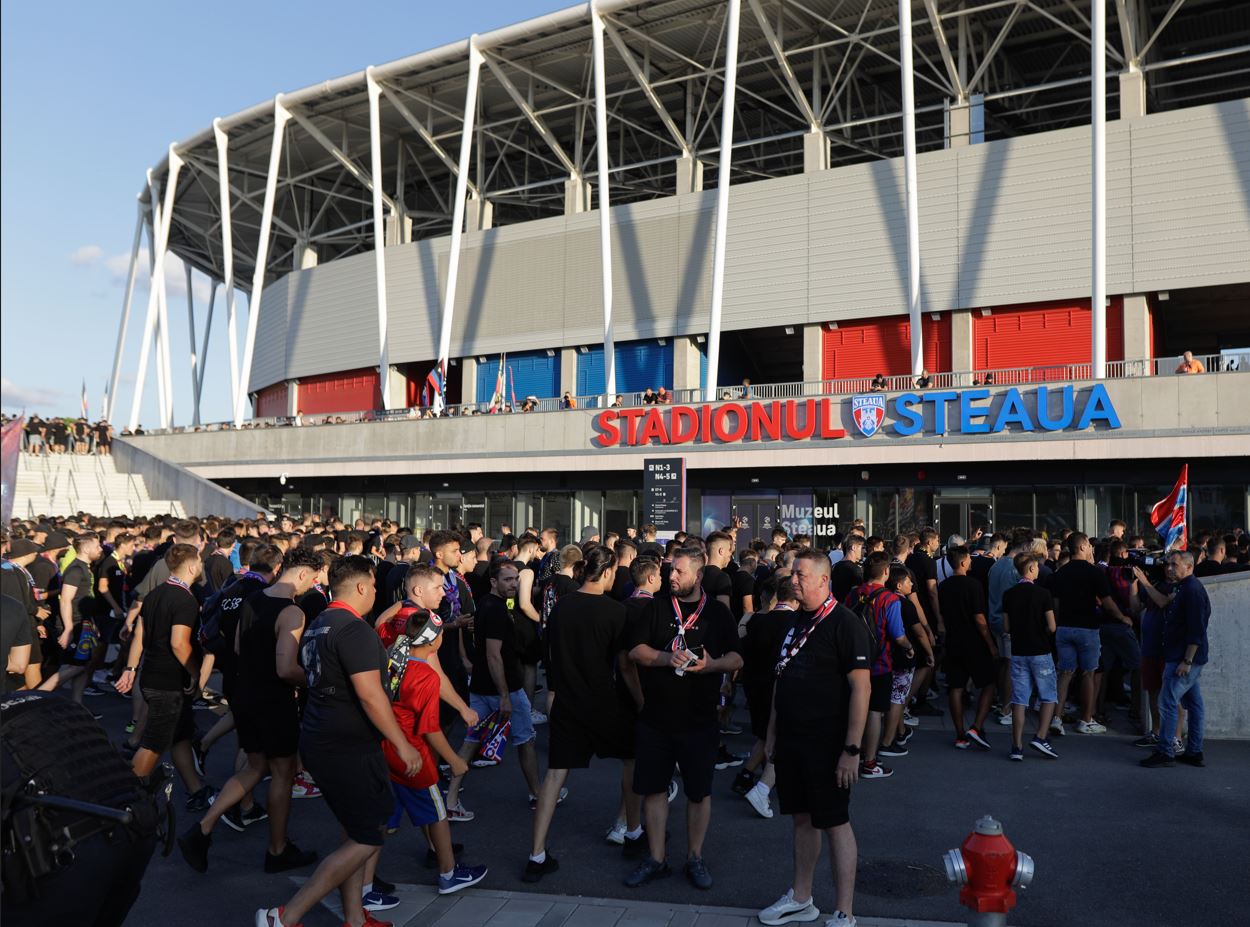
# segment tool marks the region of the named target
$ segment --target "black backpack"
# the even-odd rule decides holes
[[[887,590],[883,588],[870,593],[857,592],[853,602],[848,603],[850,608],[864,623],[868,631],[873,647],[873,656],[872,660],[874,664],[881,651],[881,642],[874,613],[874,607],[876,599]]]
[[[242,578],[236,575],[231,578],[221,589],[211,595],[205,602],[202,611],[199,636],[202,648],[219,659],[233,650],[234,643],[232,632],[229,641],[223,631],[221,620],[225,610],[236,610],[242,602],[235,589]]]

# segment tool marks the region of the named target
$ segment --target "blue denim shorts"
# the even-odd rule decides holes
[[[1014,656],[1010,658],[1010,673],[1013,705],[1028,706],[1032,691],[1036,689],[1040,703],[1057,703],[1057,682],[1054,662],[1050,654],[1029,656]]]
[[[518,747],[534,740],[535,736],[531,712],[531,705],[524,690],[520,689],[509,693],[512,708],[511,725],[508,741],[510,747]],[[486,719],[490,714],[499,710],[500,697],[496,695],[492,696],[470,694],[469,704],[482,720]],[[480,742],[480,736],[471,729],[465,735],[465,742]]]
[[[1091,673],[1098,669],[1101,649],[1100,633],[1098,629],[1059,627],[1056,634],[1056,643],[1058,654],[1058,668],[1060,672],[1071,672],[1077,669]]]

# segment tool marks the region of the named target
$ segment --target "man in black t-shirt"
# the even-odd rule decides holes
[[[837,601],[844,602],[851,590],[863,583],[863,573],[860,565],[864,556],[865,543],[864,538],[858,535],[851,535],[842,544],[843,557],[833,567],[830,581],[832,593]]]
[[[1056,674],[1052,654],[1052,641],[1056,628],[1053,597],[1049,591],[1037,583],[1042,556],[1022,551],[1012,559],[1021,580],[1003,594],[1004,630],[1011,635],[1012,655],[1010,659],[1013,735],[1012,760],[1023,759],[1023,733],[1026,709],[1033,691],[1037,692],[1039,717],[1037,733],[1030,746],[1050,759],[1059,757],[1045,738],[1057,706]]]
[[[996,687],[995,661],[998,657],[998,650],[988,629],[986,595],[980,583],[969,574],[972,557],[966,547],[956,546],[948,549],[946,556],[953,573],[939,584],[939,603],[946,625],[946,651],[943,662],[948,689],[948,701],[956,736],[954,744],[957,749],[967,749],[974,743],[985,751],[991,748],[984,730],[984,724],[992,705]],[[965,689],[970,680],[980,691],[973,725],[965,730]]]
[[[193,764],[191,742],[196,727],[192,716],[193,693],[198,691],[201,656],[198,644],[199,604],[191,588],[203,571],[198,549],[188,544],[174,544],[164,558],[170,577],[145,597],[131,643],[127,664],[115,687],[124,695],[133,688],[140,659],[142,663],[141,695],[149,713],[131,766],[136,776],[149,777],[163,753],[168,751],[188,792],[187,811],[205,811],[211,803],[215,790],[201,782]]]
[[[635,542],[627,538],[617,540],[613,550],[616,558],[616,567],[614,573],[614,578],[608,594],[617,601],[624,601],[633,591],[630,569],[638,554],[638,549]]]
[[[932,528],[924,528],[920,534],[920,541],[912,552],[906,557],[905,564],[912,572],[915,578],[915,585],[929,626],[938,634],[943,634],[945,629],[940,610],[937,590],[938,586],[935,557],[939,548],[939,537],[937,531]]]
[[[99,610],[94,595],[95,578],[91,569],[103,554],[99,535],[87,532],[73,538],[75,557],[62,571],[58,602],[60,625],[57,641],[59,668],[40,685],[41,691],[54,691],[67,681],[74,681],[71,688],[72,700],[82,705],[84,691],[92,676],[88,671],[100,642],[99,630],[95,620]]]
[[[1058,713],[1050,725],[1053,732],[1063,734],[1062,720],[1058,715],[1062,713],[1071,681],[1077,669],[1082,670],[1081,691],[1081,713],[1075,729],[1080,733],[1093,734],[1105,733],[1106,727],[1093,718],[1097,690],[1100,681],[1098,671],[1101,652],[1100,624],[1113,620],[1131,626],[1131,619],[1124,616],[1114,600],[1106,572],[1095,564],[1093,547],[1087,535],[1076,531],[1064,541],[1071,560],[1051,576],[1049,587],[1056,604],[1056,648],[1058,655]]]
[[[234,529],[226,526],[218,533],[213,551],[205,558],[205,582],[209,593],[222,589],[235,573],[231,558],[237,539]]]
[[[469,706],[483,721],[496,712],[501,721],[510,721],[509,752],[515,751],[532,803],[536,800],[539,784],[531,705],[524,689],[524,676],[516,641],[516,619],[507,605],[507,599],[515,600],[518,590],[518,571],[512,562],[500,560],[492,564],[490,572],[490,592],[476,603],[477,610],[473,617],[472,673],[469,682]],[[453,820],[468,821],[475,817],[459,802],[459,792],[464,776],[452,778],[447,791],[447,809]],[[481,746],[481,733],[470,727],[458,753],[466,762],[474,759]]]
[[[755,596],[756,574],[759,564],[758,555],[748,550],[740,556],[738,568],[731,576],[731,595],[730,606],[733,617],[740,623],[746,615],[753,614],[756,610]]]
[[[725,568],[729,565],[732,555],[732,538],[727,532],[714,532],[707,537],[707,561],[703,571],[702,587],[710,599],[717,600],[727,608],[731,608],[732,594],[732,582]]]
[[[644,701],[637,728],[634,791],[643,796],[649,855],[626,880],[626,885],[634,888],[671,872],[665,859],[665,832],[668,814],[667,790],[676,766],[680,765],[688,804],[687,822],[689,855],[685,874],[696,887],[707,890],[713,882],[701,855],[711,812],[710,793],[719,739],[717,712],[722,674],[735,672],[743,666],[736,626],[727,606],[711,597],[703,588],[704,556],[698,549],[679,549],[673,555],[668,594],[655,599],[632,630],[630,658],[638,665]]]
[[[370,614],[376,595],[374,565],[366,556],[346,556],[336,563],[329,578],[334,601],[305,632],[300,648],[300,662],[306,672],[309,694],[298,753],[346,835],[343,844],[323,861],[286,906],[257,910],[254,923],[259,927],[281,927],[296,924],[337,886],[345,922],[356,924],[366,921],[362,900],[382,846],[386,825],[395,805],[389,770],[381,748],[383,738],[391,744],[410,776],[421,770],[421,756],[398,725],[384,683],[387,673],[387,655],[376,632],[362,616]]]
[[[867,624],[831,596],[829,559],[820,551],[804,550],[796,556],[791,576],[800,605],[779,649],[771,717],[765,748],[774,760],[781,813],[794,816],[795,870],[792,889],[758,915],[762,923],[772,925],[819,918],[812,896],[813,881],[821,846],[821,832],[829,837],[838,911],[829,923],[853,925],[853,900],[857,863],[857,844],[849,820],[850,789],[858,777],[860,747],[868,715],[873,647]]]
[[[587,552],[580,589],[561,598],[550,618],[547,633],[549,652],[549,682],[554,697],[550,723],[549,762],[536,810],[531,852],[521,879],[532,884],[559,867],[545,849],[551,820],[570,770],[588,768],[592,757],[623,759],[622,800],[625,807],[626,831],[623,837],[623,853],[626,858],[640,857],[646,849],[640,818],[640,799],[632,789],[634,748],[633,715],[642,702],[636,667],[628,658],[626,608],[608,595],[617,574],[616,556],[603,546]],[[633,712],[621,704],[618,683],[623,681],[630,694]]]

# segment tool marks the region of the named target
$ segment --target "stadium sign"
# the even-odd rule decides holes
[[[595,416],[593,445],[599,447],[792,442],[845,439],[844,412],[849,409],[849,420],[866,439],[880,432],[899,436],[1020,432],[1086,430],[1097,425],[1116,430],[1122,425],[1104,385],[1096,384],[1082,395],[1071,385],[1019,389],[1014,387],[992,396],[989,389],[941,390],[902,393],[887,401],[880,394],[834,399],[830,398],[732,402],[694,406],[652,406],[648,408],[603,410]],[[893,422],[884,422],[887,407]]]

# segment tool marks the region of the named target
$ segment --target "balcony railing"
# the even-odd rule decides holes
[[[1012,386],[1093,380],[1091,363],[930,373],[925,381],[913,376],[887,376],[878,384],[873,377],[854,377],[801,382],[719,386],[717,401],[774,400],[837,397],[875,392],[885,393],[973,388],[980,386]],[[602,395],[574,396],[571,405],[556,397],[525,397],[515,404],[511,398],[492,412],[490,400],[447,406],[439,416],[427,408],[376,409],[323,414],[253,418],[243,425],[243,429],[436,419],[488,414],[525,414],[555,412],[569,409],[628,408],[654,404],[696,404],[704,401],[702,389],[669,390],[663,400],[647,399],[644,392],[618,393],[614,402]],[[1185,360],[1179,356],[1107,362],[1107,379],[1185,375],[1181,368]],[[1195,356],[1204,373],[1229,372],[1250,372],[1250,353]],[[205,432],[236,430],[231,422],[149,431],[145,434]]]

